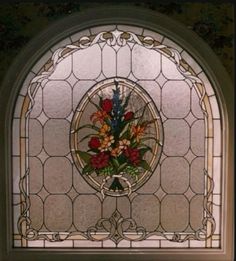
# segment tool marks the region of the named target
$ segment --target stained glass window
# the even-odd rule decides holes
[[[51,48],[31,69],[22,87],[16,103],[12,128],[12,140],[14,247],[29,247],[48,248],[52,247],[89,248],[220,248],[222,233],[221,229],[222,223],[222,120],[216,93],[203,69],[186,50],[161,34],[139,27],[120,25],[108,25],[88,29],[71,35]]]

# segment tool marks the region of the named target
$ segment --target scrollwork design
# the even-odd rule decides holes
[[[91,240],[96,241],[96,233],[99,232],[107,232],[101,240],[106,240],[111,239],[114,243],[118,244],[121,240],[125,239],[126,240],[139,241],[145,239],[147,233],[146,232],[145,228],[141,227],[138,227],[136,223],[133,219],[129,218],[124,218],[118,210],[114,211],[110,218],[104,218],[100,219],[94,227],[90,227],[87,232],[88,234],[88,238]],[[126,235],[126,232],[130,232],[135,234],[136,238],[131,237],[133,238],[132,239]],[[126,226],[126,228],[124,231],[124,226]]]

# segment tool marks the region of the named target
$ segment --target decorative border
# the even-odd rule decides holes
[[[215,230],[215,221],[212,215],[212,196],[214,183],[212,177],[212,172],[208,170],[207,165],[205,171],[205,182],[204,205],[205,215],[202,222],[203,228],[193,233],[173,233],[169,233],[157,232],[147,233],[144,228],[138,227],[133,219],[124,219],[118,211],[113,213],[109,219],[100,219],[95,226],[88,229],[87,233],[73,232],[67,234],[63,233],[52,233],[44,234],[29,227],[31,223],[28,213],[30,206],[30,200],[27,191],[28,177],[29,171],[28,156],[25,160],[25,174],[21,177],[19,185],[22,199],[21,214],[18,220],[18,226],[19,232],[25,240],[45,239],[51,242],[62,241],[80,234],[83,238],[93,240],[103,240],[109,238],[116,243],[123,239],[135,241],[135,239],[128,237],[122,230],[120,225],[125,221],[130,222],[130,229],[135,231],[139,235],[140,230],[143,235],[136,240],[142,240],[153,235],[160,235],[171,241],[178,242],[183,242],[189,239],[204,240],[210,239]],[[209,102],[203,82],[196,76],[194,72],[186,69],[182,61],[183,60],[179,52],[175,49],[159,43],[150,37],[141,37],[131,32],[126,32],[115,30],[111,32],[102,32],[96,35],[94,39],[91,37],[81,37],[77,45],[68,45],[63,48],[57,49],[53,54],[49,64],[49,70],[43,71],[37,76],[32,79],[28,88],[28,97],[25,98],[29,108],[23,114],[26,126],[28,126],[29,117],[34,105],[34,97],[39,87],[45,84],[45,80],[54,72],[58,64],[67,56],[78,50],[87,48],[97,43],[104,42],[112,47],[119,46],[121,47],[130,42],[138,44],[146,48],[155,50],[162,54],[175,63],[178,70],[185,78],[191,81],[199,97],[199,103],[205,118],[206,125],[212,125],[212,116]],[[102,239],[97,239],[94,236],[103,226],[105,220],[111,223],[111,229],[108,231],[109,235]],[[205,136],[210,137],[213,142],[212,129],[206,128],[207,131]],[[26,147],[26,156],[28,152],[28,138],[24,139]],[[208,138],[207,151],[210,152],[209,143],[212,147],[212,142]],[[207,152],[206,157],[206,164],[210,161]],[[25,137],[28,137],[27,128],[26,129]]]

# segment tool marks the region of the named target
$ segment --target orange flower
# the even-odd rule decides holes
[[[122,150],[118,147],[111,150],[111,156],[116,157],[117,157],[121,154]]]
[[[101,152],[111,150],[111,144],[114,143],[114,136],[110,135],[112,136],[108,136],[103,139],[101,143],[101,146],[98,148]]]
[[[107,134],[110,130],[110,127],[106,124],[102,125],[102,127],[100,129],[99,134],[102,136],[107,136]]]
[[[135,137],[137,142],[139,142],[142,135],[143,135],[146,128],[146,126],[144,125],[134,125],[132,126],[131,127],[131,137]]]
[[[105,118],[110,118],[110,117],[107,113],[106,111],[100,110],[102,111],[98,111],[92,114],[90,118],[90,119],[93,123],[94,125],[98,120],[102,125],[104,122]]]

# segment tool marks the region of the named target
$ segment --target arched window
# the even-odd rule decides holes
[[[54,32],[53,42],[47,42],[31,60],[22,74],[22,80],[19,84],[12,116],[11,141],[11,156],[13,211],[13,248],[35,248],[39,249],[56,248],[76,250],[92,249],[96,251],[135,251],[182,250],[191,252],[197,249],[203,252],[207,250],[217,253],[225,249],[226,217],[226,183],[229,170],[229,163],[226,152],[228,145],[228,117],[223,92],[216,80],[219,75],[214,75],[202,60],[180,37],[175,39],[175,33],[153,24],[153,20],[144,22],[132,15],[129,21],[124,17],[112,20],[110,17],[113,9],[103,20],[95,19],[86,23],[87,16],[80,18],[86,22],[76,26],[75,17],[68,19],[68,23],[58,37]],[[161,17],[164,24],[166,18]]]

